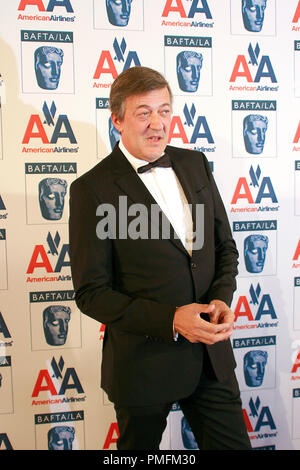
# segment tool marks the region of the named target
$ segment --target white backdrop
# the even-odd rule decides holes
[[[132,0],[128,24],[120,26],[110,23],[104,0],[0,0],[1,24],[0,53],[1,93],[0,163],[0,449],[48,449],[48,431],[71,435],[74,449],[115,449],[118,432],[113,408],[99,387],[103,326],[80,314],[75,305],[69,262],[68,229],[68,194],[70,183],[110,152],[108,99],[111,83],[123,69],[141,64],[161,71],[170,81],[175,97],[170,143],[182,147],[200,149],[208,157],[224,201],[240,253],[240,270],[232,307],[236,315],[233,343],[246,423],[253,447],[261,449],[300,449],[300,129],[299,110],[300,88],[300,0],[266,0],[264,16],[244,24],[241,0]],[[193,448],[193,441],[182,421],[182,414],[175,403],[161,445],[162,450]],[[192,91],[180,87],[176,57],[185,50],[202,54],[201,74]],[[44,84],[37,78],[35,52],[40,46],[53,47],[64,52],[60,62],[56,51],[54,62],[61,75]],[[49,212],[40,206],[40,195],[56,183],[56,193],[65,204]],[[261,120],[244,132],[244,118],[250,115],[262,116],[267,125]],[[248,18],[255,14],[249,8],[265,2],[248,0]],[[48,56],[42,60],[44,69],[50,68]],[[253,235],[259,235],[260,240],[253,242]],[[117,10],[119,2],[110,1]]]

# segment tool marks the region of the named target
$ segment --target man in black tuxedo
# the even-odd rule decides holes
[[[234,373],[235,362],[229,338],[233,327],[233,313],[229,307],[235,287],[238,254],[231,233],[225,210],[206,159],[202,153],[168,146],[167,141],[171,121],[172,97],[170,87],[162,75],[151,69],[139,66],[126,70],[118,76],[111,88],[110,105],[112,122],[122,137],[110,155],[72,184],[70,194],[70,250],[72,273],[77,305],[83,313],[106,325],[102,356],[101,385],[115,406],[120,434],[117,446],[119,450],[158,449],[172,403],[178,402],[190,425],[200,449],[249,449],[250,445],[242,413],[239,390]]]

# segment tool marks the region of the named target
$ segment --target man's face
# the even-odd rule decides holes
[[[38,59],[36,65],[36,75],[39,86],[44,89],[52,90],[58,87],[61,71],[61,67],[63,60],[61,56],[56,52],[47,52],[38,54]]]
[[[255,154],[260,154],[263,152],[265,140],[266,135],[267,125],[264,121],[260,120],[250,121],[246,124],[246,129],[244,132],[244,140],[246,149],[248,153]]]
[[[258,273],[262,271],[264,267],[266,255],[267,247],[267,243],[263,240],[259,239],[257,240],[249,241],[247,249],[245,251],[245,262],[247,271],[253,273]]]
[[[134,95],[125,99],[125,110],[123,119],[121,121],[112,113],[112,120],[114,125],[118,130],[122,136],[122,140],[126,148],[134,157],[148,161],[153,161],[160,157],[163,153],[167,144],[171,120],[171,99],[167,88],[158,89],[139,95]]]
[[[70,320],[70,313],[61,310],[53,312],[49,312],[46,319],[44,323],[44,330],[46,338],[47,343],[51,345],[57,346],[64,345],[66,341],[68,330],[68,324]]]
[[[65,186],[59,183],[50,183],[44,187],[43,193],[40,197],[40,205],[43,217],[49,220],[59,220],[61,219],[64,207],[64,203],[66,192]]]
[[[186,58],[182,58],[178,67],[177,72],[179,87],[184,91],[189,92],[193,92],[197,91],[200,79],[200,76],[202,65],[201,59],[197,57],[190,57]]]
[[[266,7],[266,0],[242,0],[242,10],[244,25],[247,30],[253,32],[260,32],[262,28],[264,19],[264,11]]]
[[[131,9],[131,4],[132,0],[106,0],[106,6],[108,17],[110,23],[116,26],[127,26],[129,20]]]

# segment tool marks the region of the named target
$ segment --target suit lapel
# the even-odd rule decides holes
[[[137,203],[142,204],[146,207],[148,215],[148,224],[157,224],[157,229],[160,239],[167,239],[171,242],[178,248],[188,254],[188,253],[182,243],[178,238],[174,238],[174,233],[173,228],[162,210],[162,222],[160,216],[157,221],[151,215],[151,205],[157,205],[157,203],[149,191],[130,164],[127,159],[119,149],[117,146],[114,150],[110,157],[112,160],[114,170],[113,171],[115,176],[114,181],[115,183],[129,199],[128,204],[133,203]],[[170,233],[166,231],[166,227],[171,227]]]

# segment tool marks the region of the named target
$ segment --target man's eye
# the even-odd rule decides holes
[[[138,117],[143,118],[147,118],[149,116],[149,112],[142,112],[138,114]]]
[[[45,66],[43,67],[50,68],[51,67],[51,63],[49,62],[47,62],[43,64]]]
[[[54,199],[55,197],[54,193],[50,193],[47,197],[50,199]]]
[[[192,70],[191,66],[188,66],[183,69],[187,72],[190,72]]]

